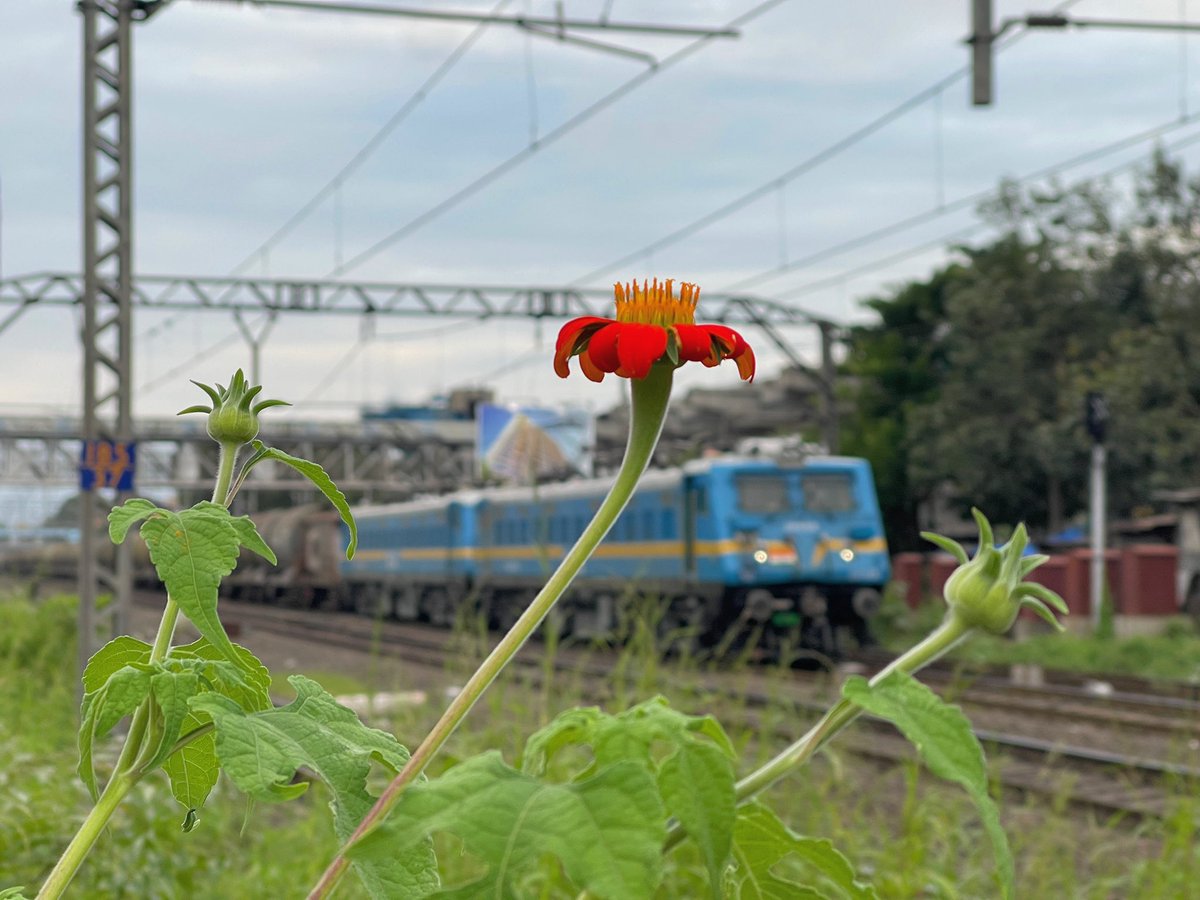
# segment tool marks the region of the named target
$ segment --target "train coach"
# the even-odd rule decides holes
[[[785,643],[834,653],[838,626],[846,626],[861,642],[868,639],[867,621],[877,608],[891,570],[871,471],[865,460],[843,457],[809,457],[794,463],[752,457],[697,460],[681,468],[649,471],[612,529],[582,570],[556,612],[563,632],[582,638],[604,638],[620,632],[631,603],[652,597],[660,632],[711,646],[751,639],[775,646]],[[612,483],[609,478],[518,488],[479,490],[355,510],[360,547],[354,559],[341,564],[341,590],[363,612],[449,625],[463,608],[482,611],[494,627],[505,628],[520,614],[588,523]]]

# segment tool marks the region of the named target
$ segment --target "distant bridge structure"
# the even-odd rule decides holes
[[[612,290],[548,286],[472,285],[403,283],[323,279],[145,275],[133,277],[131,297],[134,307],[167,310],[324,314],[554,318],[588,315],[612,315]],[[84,277],[77,273],[41,272],[0,279],[0,333],[35,304],[81,306],[84,301]],[[833,322],[797,308],[750,295],[703,292],[700,300],[705,321],[775,328],[790,325],[810,325],[838,329]]]
[[[270,446],[320,464],[345,493],[371,503],[406,499],[420,493],[448,491],[475,482],[474,422],[459,420],[418,421],[377,419],[360,422],[298,422],[279,419],[270,423]],[[140,490],[174,490],[182,497],[205,498],[211,492],[217,472],[217,447],[207,434],[202,417],[183,419],[134,420],[133,432],[138,446],[137,485]],[[0,416],[0,483],[7,486],[78,487],[81,435],[79,420],[71,417]],[[243,497],[264,492],[291,492],[299,496],[312,493],[312,484],[288,466],[267,462],[258,466],[242,487]]]
[[[131,295],[134,307],[170,311],[323,315],[561,319],[577,316],[613,314],[610,290],[543,286],[459,285],[278,278],[139,275],[132,278]],[[368,422],[272,423],[271,440],[281,450],[319,462],[346,491],[372,500],[402,499],[418,493],[443,491],[473,482],[473,426],[468,422],[428,422],[373,420]],[[837,433],[832,347],[842,328],[799,309],[751,296],[704,292],[701,298],[703,319],[742,328],[757,327],[785,351],[795,367],[810,377],[821,395],[823,442],[835,448]],[[0,481],[8,484],[77,485],[79,423],[71,417],[0,417]],[[213,445],[199,419],[134,422],[131,435],[139,443],[138,484],[144,488],[168,488],[191,494],[211,486],[215,471]],[[40,272],[0,280],[0,334],[34,307],[83,306],[84,276],[62,272]],[[820,331],[822,358],[817,368],[806,365],[779,333],[779,326],[810,326]],[[247,492],[306,488],[304,481],[280,465],[278,475],[246,483]],[[250,334],[243,330],[255,353],[259,348]]]

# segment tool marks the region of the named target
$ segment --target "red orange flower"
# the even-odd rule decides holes
[[[666,361],[677,367],[688,361],[701,362],[710,368],[727,359],[735,360],[741,379],[752,382],[755,370],[755,358],[752,350],[740,334],[728,327],[714,324],[695,325],[694,315],[700,292],[698,286],[681,282],[679,298],[674,295],[673,281],[669,279],[660,284],[656,278],[652,283],[615,284],[616,319],[589,316],[575,319],[563,326],[557,340],[554,364],[555,372],[564,379],[569,373],[569,358],[578,355],[582,371],[592,381],[599,382],[609,373],[633,379],[645,378],[655,363]]]

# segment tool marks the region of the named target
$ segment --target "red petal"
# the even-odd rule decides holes
[[[752,348],[746,343],[741,353],[737,353],[732,357],[735,361],[737,365],[740,377],[748,382],[752,382],[755,374],[756,362]]]
[[[748,345],[739,333],[732,329],[722,325],[710,324],[702,327],[728,347],[726,356],[736,358]]]
[[[711,352],[711,339],[705,327],[685,324],[678,324],[672,327],[677,335],[679,346],[679,357],[681,361],[703,361]]]
[[[648,375],[652,365],[662,357],[666,350],[668,338],[667,330],[660,326],[637,323],[623,323],[617,344],[617,351],[622,370],[628,372],[628,377],[640,379]]]
[[[599,329],[592,337],[585,352],[590,361],[598,371],[609,373],[614,372],[621,366],[617,350],[617,341],[626,325],[614,322]]]
[[[581,338],[586,340],[588,336],[584,332],[590,328],[612,322],[610,319],[589,316],[577,318],[566,323],[561,329],[557,338],[554,362],[554,371],[561,377],[567,377],[569,373],[568,359],[575,353]]]
[[[604,380],[605,372],[596,367],[592,361],[588,353],[584,352],[579,357],[581,369],[587,378],[592,381],[598,383]]]
[[[706,332],[710,339],[709,355],[701,359],[705,366],[712,367],[717,365],[724,359],[733,359],[737,364],[740,377],[744,380],[753,381],[756,367],[756,360],[752,349],[738,332],[725,326],[711,324],[696,327]]]

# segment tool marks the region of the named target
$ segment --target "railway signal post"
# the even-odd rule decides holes
[[[1091,535],[1090,605],[1093,628],[1098,631],[1101,623],[1105,580],[1106,468],[1106,454],[1105,441],[1109,412],[1106,398],[1100,392],[1089,392],[1085,401],[1085,426],[1093,442],[1091,458],[1090,511]]]

